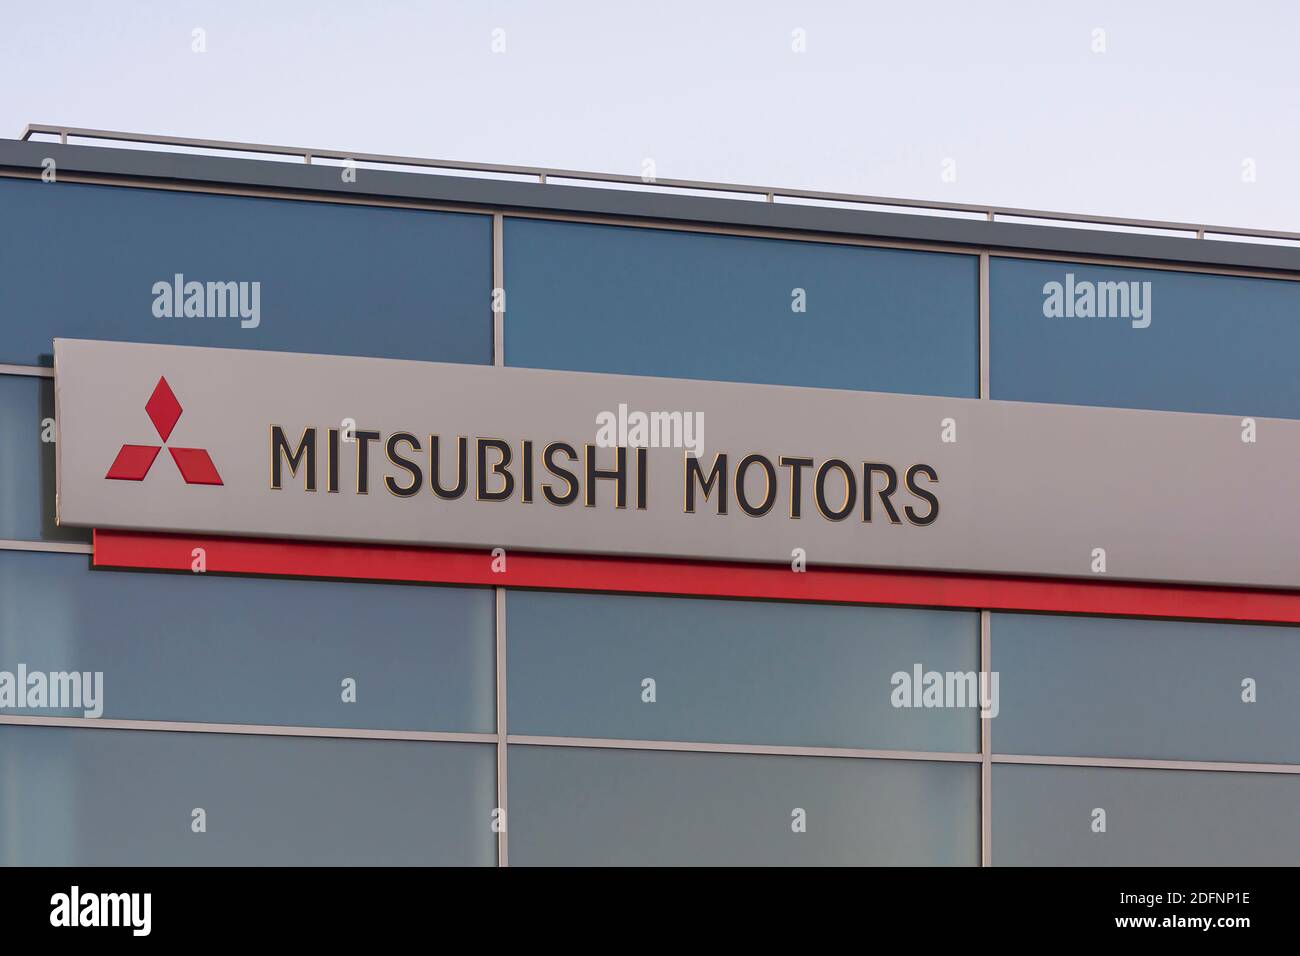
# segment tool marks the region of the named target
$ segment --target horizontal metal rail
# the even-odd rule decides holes
[[[20,137],[25,142],[35,135],[57,135],[62,144],[73,138],[221,151],[296,157],[309,164],[316,159],[515,176],[535,178],[540,184],[556,179],[760,196],[768,202],[790,199],[845,203],[930,212],[966,213],[993,221],[999,218],[1033,219],[1056,222],[1189,233],[1200,239],[1210,235],[1300,242],[1300,233],[1173,221],[1125,218],[1014,207],[947,202],[707,181],[657,178],[569,169],[463,161],[169,136],[43,124],[27,124]]]

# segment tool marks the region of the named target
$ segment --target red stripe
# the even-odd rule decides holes
[[[507,571],[495,574],[490,549],[468,550],[105,531],[94,532],[94,566],[102,567],[192,571],[194,548],[204,548],[207,571],[214,572],[470,585],[752,598],[843,603],[881,604],[1293,623],[1300,623],[1300,591],[1237,589],[1101,581],[813,567],[796,574],[788,566],[516,552],[507,554]]]

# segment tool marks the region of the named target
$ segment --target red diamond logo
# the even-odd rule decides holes
[[[161,376],[145,408],[164,444],[168,439],[183,410],[165,379]]]
[[[170,448],[169,450],[185,481],[190,484],[223,485],[220,477],[206,450],[191,448]]]
[[[160,378],[144,408],[165,446],[183,411],[165,377]],[[144,481],[162,447],[123,444],[105,477],[114,480]],[[207,451],[200,448],[168,448],[186,484],[214,485],[221,486],[223,482]]]
[[[140,481],[146,476],[161,449],[156,446],[123,445],[105,478],[111,479]]]

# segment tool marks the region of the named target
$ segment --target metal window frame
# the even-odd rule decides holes
[[[569,748],[714,754],[934,762],[941,763],[1031,765],[1091,768],[1249,773],[1300,774],[1300,763],[1217,761],[1034,754],[897,750],[820,746],[774,745],[722,742],[513,734],[287,725],[23,715],[0,715],[0,726],[32,726],[81,729],[386,740],[418,742],[537,746]]]

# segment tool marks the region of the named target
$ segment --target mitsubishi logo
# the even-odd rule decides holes
[[[165,445],[183,411],[165,378],[161,376],[145,408],[164,446],[123,444],[105,477],[114,480],[142,481],[148,474],[159,452]],[[223,483],[207,451],[200,448],[185,448],[167,447],[186,484],[219,485]]]

